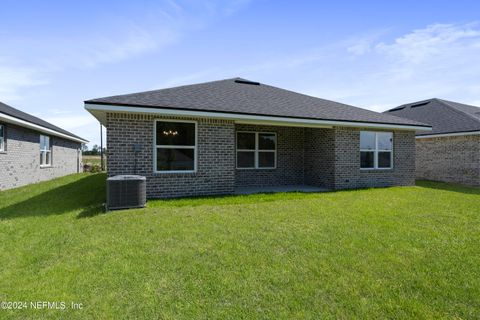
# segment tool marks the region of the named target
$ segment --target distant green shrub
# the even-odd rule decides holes
[[[97,173],[101,172],[101,166],[97,164],[85,164],[84,167],[84,172]]]

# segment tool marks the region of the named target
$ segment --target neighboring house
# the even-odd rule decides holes
[[[0,103],[0,191],[61,176],[82,171],[81,154],[81,145],[87,141],[47,122],[2,103]]]
[[[473,106],[434,98],[407,104],[394,108],[385,113],[431,124],[433,128],[431,132],[417,132],[416,139],[416,169],[418,178],[432,180],[459,183],[469,185],[480,186],[480,108]]]
[[[236,78],[231,79],[85,101],[85,106],[107,129],[108,175],[139,174],[147,177],[147,193],[149,198],[154,198],[222,194],[232,194],[244,187],[261,187],[305,185],[333,189],[406,185],[414,185],[415,175],[415,130],[430,130],[426,124],[366,110],[285,90],[256,82]]]

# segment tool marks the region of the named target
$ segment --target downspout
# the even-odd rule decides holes
[[[101,144],[100,148],[101,162],[101,170],[103,173],[104,169],[104,164],[103,147],[103,132],[102,125],[100,122],[100,140]]]

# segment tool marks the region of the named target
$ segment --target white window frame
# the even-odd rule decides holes
[[[197,121],[186,120],[166,119],[155,119],[154,123],[153,138],[153,169],[154,173],[160,174],[191,173],[197,173],[197,157],[198,151],[197,153],[198,145],[198,126]],[[165,122],[188,123],[193,123],[195,126],[195,146],[168,145],[157,145],[157,122]],[[194,170],[157,170],[157,148],[174,149],[194,149]]]
[[[360,132],[373,133],[375,136],[375,148],[373,149],[364,149],[360,148],[360,158],[361,156],[361,152],[373,152],[374,154],[374,166],[372,167],[366,168],[362,168],[361,165],[361,158],[360,161],[360,170],[389,170],[393,169],[393,165],[394,141],[394,136],[393,132],[387,131],[367,131],[363,130],[359,132],[362,133]],[[381,151],[378,147],[378,134],[382,134],[387,133],[391,134],[392,140],[392,145],[391,150],[381,149]],[[378,153],[381,152],[390,152],[390,167],[383,167],[379,168],[378,165]],[[359,138],[360,140],[360,136],[359,134]]]
[[[6,130],[4,125],[2,124],[0,124],[0,128],[2,128],[1,132],[4,134],[1,136],[0,137],[0,152],[4,152],[5,150],[5,134],[6,136],[5,130]]]
[[[276,132],[254,131],[237,131],[236,134],[235,144],[236,152],[236,156],[235,163],[236,169],[241,170],[273,170],[277,168],[277,158],[278,138]],[[251,133],[255,134],[255,149],[237,149],[238,133]],[[259,150],[259,134],[273,134],[275,137],[275,150]],[[254,152],[254,167],[238,167],[238,152]],[[259,152],[270,152],[274,153],[274,167],[259,167]]]
[[[43,158],[43,165],[41,160],[40,162],[40,167],[51,167],[52,165],[52,152],[51,141],[51,137],[47,135],[40,135],[39,139],[40,147],[40,156],[42,160]],[[42,149],[41,143],[42,137],[47,137],[48,139],[48,149]],[[47,162],[46,164],[47,154],[51,155],[47,158],[50,160],[48,164]]]

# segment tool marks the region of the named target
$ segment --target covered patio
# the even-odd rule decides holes
[[[235,194],[244,194],[278,192],[321,192],[333,189],[334,157],[334,150],[335,130],[330,128],[315,128],[292,126],[283,126],[240,124],[236,124],[236,146]],[[268,140],[269,144],[261,143]],[[248,139],[252,141],[248,144]]]

